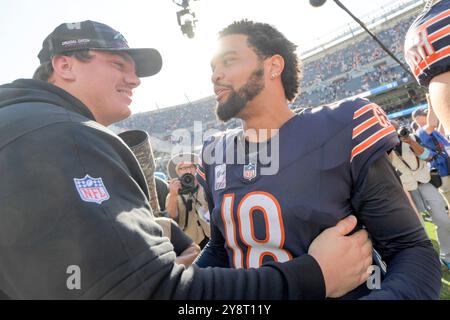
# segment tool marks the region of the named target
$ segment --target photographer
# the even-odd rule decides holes
[[[166,202],[166,209],[170,218],[174,219],[179,225],[182,230],[196,243],[203,248],[209,240],[210,235],[209,216],[208,206],[205,197],[203,188],[198,183],[195,177],[196,169],[196,164],[199,160],[197,156],[193,154],[178,154],[169,161],[167,169],[169,175],[171,179],[169,183],[169,191]]]
[[[426,162],[432,158],[432,151],[420,145],[416,140],[407,127],[401,127],[394,121],[391,122],[397,130],[400,142],[391,153],[391,158],[393,166],[397,169],[400,174],[400,178],[405,190],[411,193],[415,192],[419,195],[418,199],[413,196],[414,202],[419,202],[423,201],[431,215],[433,221],[437,227],[437,233],[441,251],[440,255],[443,262],[448,266],[450,263],[450,219],[447,215],[445,207],[445,202],[442,196],[436,188],[438,187],[429,182],[431,179],[430,170]]]

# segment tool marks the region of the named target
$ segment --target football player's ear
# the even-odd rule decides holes
[[[267,64],[268,62],[268,74],[271,80],[274,80],[280,77],[284,69],[284,63],[285,65],[284,59],[281,55],[277,54],[274,55],[268,59]]]

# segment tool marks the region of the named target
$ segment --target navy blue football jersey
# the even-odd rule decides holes
[[[340,220],[353,212],[351,200],[369,166],[397,144],[398,140],[395,130],[380,107],[364,99],[357,99],[329,107],[323,107],[305,111],[287,121],[265,147],[259,146],[256,151],[245,152],[244,161],[239,162],[239,151],[248,147],[241,129],[213,138],[205,142],[202,152],[202,164],[197,168],[198,179],[206,191],[210,208],[212,228],[219,230],[228,258],[227,265],[236,268],[258,267],[270,260],[282,262],[307,253],[310,243],[324,229],[335,225]],[[278,169],[270,174],[264,174],[271,165]],[[269,154],[263,160],[262,153]]]
[[[450,1],[444,0],[435,4],[430,7],[426,6],[425,9],[412,24],[407,33],[405,39],[405,49],[404,47],[405,58],[417,81],[423,86],[428,86],[432,78],[442,73],[449,71],[450,67]]]

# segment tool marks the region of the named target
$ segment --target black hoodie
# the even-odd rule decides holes
[[[134,156],[120,138],[97,122],[87,107],[67,92],[46,82],[22,79],[0,87],[0,289],[7,298],[18,299],[280,299],[324,299],[325,288],[320,268],[311,256],[306,255],[283,264],[270,263],[261,268],[245,270],[192,267],[188,269],[174,263],[175,254],[170,243],[154,220],[148,201],[145,180]]]

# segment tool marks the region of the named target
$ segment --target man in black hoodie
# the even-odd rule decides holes
[[[340,296],[364,282],[368,276],[366,271],[371,262],[371,244],[364,230],[347,237],[357,223],[351,216],[319,235],[311,245],[308,254],[285,263],[271,262],[258,269],[185,268],[176,264],[173,247],[155,221],[149,205],[147,188],[137,160],[121,139],[105,127],[129,116],[132,92],[140,83],[139,77],[155,75],[161,69],[161,57],[155,49],[130,49],[125,39],[120,33],[101,23],[89,21],[59,25],[44,41],[39,57],[41,63],[32,80],[22,79],[0,87],[0,167],[2,171],[0,182],[0,297],[16,299],[315,299]]]

